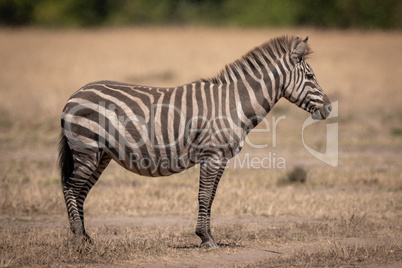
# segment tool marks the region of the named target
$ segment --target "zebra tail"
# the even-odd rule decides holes
[[[70,177],[72,175],[74,166],[73,161],[72,152],[68,144],[66,136],[62,133],[60,137],[59,146],[59,164],[61,175],[61,179],[62,185],[64,185]]]

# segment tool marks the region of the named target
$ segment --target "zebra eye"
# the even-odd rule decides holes
[[[306,74],[306,78],[310,80],[313,79],[314,79],[314,74],[308,73]]]

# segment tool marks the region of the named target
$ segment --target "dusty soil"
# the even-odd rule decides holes
[[[214,228],[218,238],[220,249],[198,249],[198,238],[191,233],[196,219],[180,216],[141,217],[115,216],[112,217],[89,217],[86,222],[89,230],[96,233],[94,246],[87,248],[87,253],[73,253],[74,257],[65,262],[65,257],[53,260],[52,265],[80,264],[86,266],[105,266],[129,267],[134,266],[147,267],[299,267],[303,266],[320,267],[340,267],[367,267],[379,265],[383,267],[400,267],[402,261],[401,236],[372,230],[369,235],[357,230],[361,228],[366,230],[376,227],[362,221],[361,226],[352,231],[345,225],[339,222],[318,220],[313,218],[297,217],[279,217],[275,218],[246,216],[222,216],[214,217]],[[0,217],[0,227],[3,234],[19,230],[28,235],[36,236],[38,244],[48,242],[46,235],[57,233],[60,236],[65,236],[68,226],[65,218],[60,216],[35,216],[20,217]],[[135,251],[140,249],[141,253],[134,259],[124,257],[120,260],[116,259],[111,263],[102,259],[102,254],[95,259],[87,258],[92,254],[98,254],[99,246],[102,250],[121,251],[131,250]],[[7,266],[14,266],[13,261],[4,259],[2,265]],[[7,254],[9,249],[3,246],[2,250]],[[66,243],[66,238],[60,238],[61,243]],[[145,248],[139,248],[142,243]]]

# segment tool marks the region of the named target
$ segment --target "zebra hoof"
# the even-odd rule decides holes
[[[87,253],[93,248],[93,244],[91,244],[86,241],[82,239],[81,238],[81,242],[76,244],[74,244],[72,245],[72,249],[77,251],[78,253],[83,254]]]
[[[208,242],[205,242],[201,243],[200,248],[206,248],[210,249],[215,248],[219,248],[219,246],[214,242],[206,241]]]
[[[73,235],[68,241],[68,246],[80,253],[84,253],[89,251],[92,247],[94,243],[93,242],[93,241],[89,236],[85,235],[84,236],[80,235]]]
[[[93,239],[86,233],[84,233],[83,240],[84,242],[90,245],[93,245],[94,243]]]

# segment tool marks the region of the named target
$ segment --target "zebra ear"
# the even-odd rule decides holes
[[[294,61],[299,62],[302,57],[307,53],[307,51],[308,35],[303,41],[299,42],[291,53],[291,57]],[[298,36],[297,39],[299,39]]]

